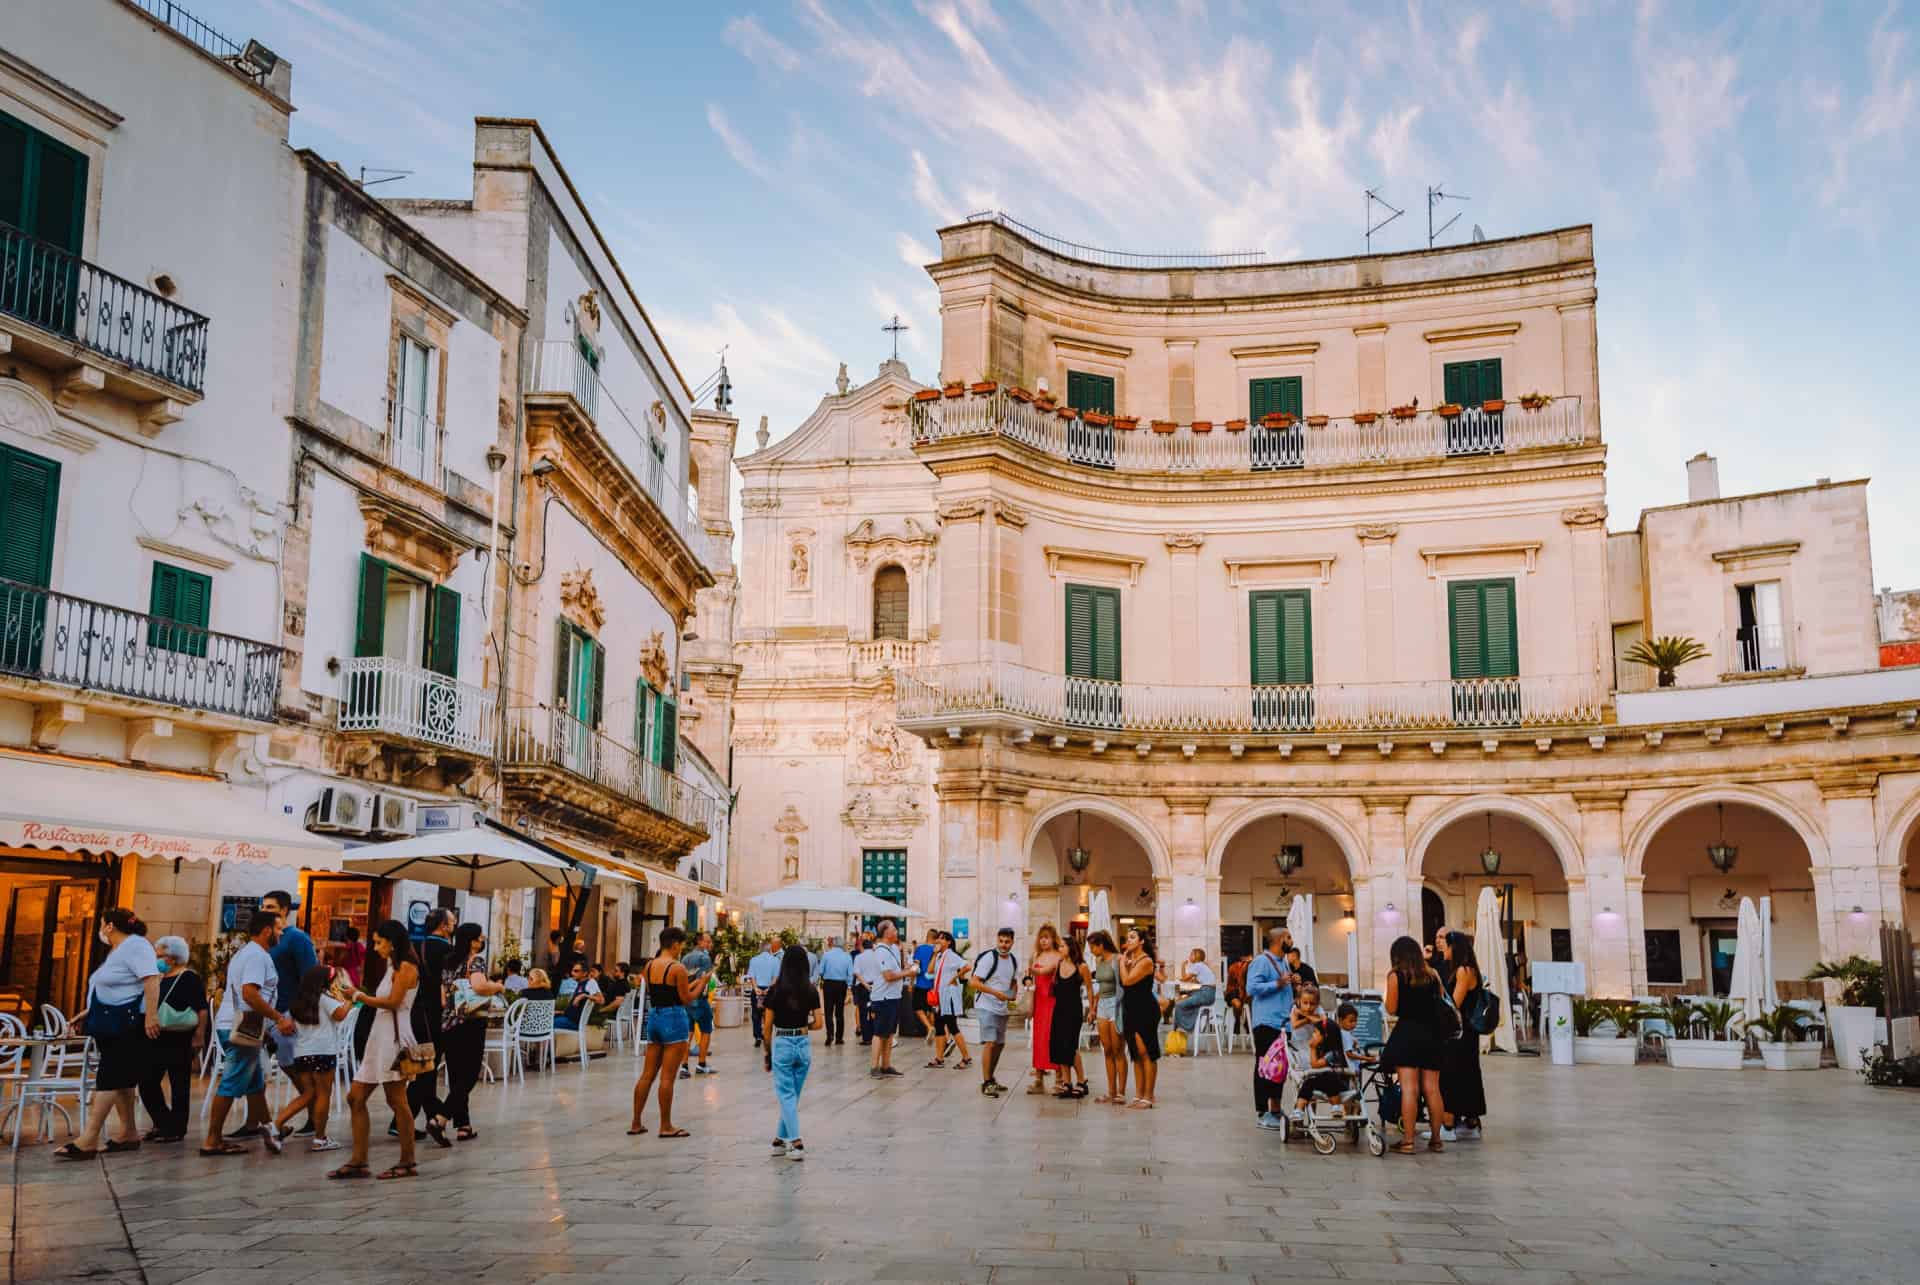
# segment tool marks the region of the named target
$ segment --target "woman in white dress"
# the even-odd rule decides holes
[[[329,1179],[363,1179],[369,1176],[370,1097],[379,1086],[396,1119],[411,1121],[406,1095],[408,1077],[394,1067],[401,1051],[416,1044],[412,1023],[412,1007],[420,979],[418,962],[403,924],[389,919],[374,929],[372,942],[380,973],[376,992],[355,991],[354,1000],[374,1011],[374,1020],[348,1096],[353,1140],[350,1162],[328,1173]],[[379,1173],[381,1179],[411,1178],[417,1175],[411,1127],[400,1129],[401,1162]],[[369,960],[367,973],[372,974],[376,960]]]

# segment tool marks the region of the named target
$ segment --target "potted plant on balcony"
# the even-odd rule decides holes
[[[1506,403],[1504,399],[1493,398],[1484,400],[1481,407],[1484,413],[1495,414],[1503,412]]]
[[[1022,403],[1031,403],[1034,399],[1034,394],[1020,386],[1012,386],[1007,389],[1007,394],[1012,400]]]
[[[1057,399],[1051,391],[1041,390],[1034,395],[1034,405],[1041,410],[1051,410],[1055,407]]]
[[[973,383],[970,387],[971,393],[977,396],[983,396],[993,394],[998,388],[997,381],[985,380]]]
[[[1838,961],[1822,961],[1806,974],[1806,979],[1837,983],[1840,991],[1838,1002],[1827,1000],[1828,1025],[1839,1066],[1849,1070],[1860,1070],[1867,1051],[1879,1040],[1879,1012],[1885,1002],[1885,973],[1883,964],[1856,954]]]
[[[1635,643],[1622,657],[1627,662],[1655,669],[1657,673],[1657,683],[1660,688],[1674,687],[1678,668],[1709,655],[1707,649],[1695,639],[1686,636],[1668,635]]]
[[[1213,425],[1212,421],[1196,420],[1190,424],[1190,431],[1196,434],[1207,433],[1212,431]]]
[[[1390,412],[1393,418],[1397,420],[1408,420],[1413,418],[1417,411],[1417,402],[1393,407]]]
[[[1262,416],[1260,421],[1262,426],[1269,429],[1283,429],[1291,426],[1295,421],[1295,416],[1286,412],[1272,412]]]
[[[1811,1019],[1807,1011],[1782,1003],[1747,1024],[1747,1033],[1755,1036],[1765,1068],[1769,1070],[1818,1070],[1820,1063],[1821,1045],[1802,1041],[1802,1028]]]
[[[1056,410],[1057,417],[1064,421],[1068,421],[1078,418],[1080,413],[1077,408],[1066,406],[1060,406]]]
[[[927,402],[939,400],[941,396],[940,390],[931,388],[917,390],[912,399],[917,402]]]
[[[1225,430],[1230,433],[1236,433],[1246,431],[1249,422],[1245,419],[1230,419],[1224,422]]]
[[[1117,431],[1132,431],[1138,428],[1139,420],[1138,416],[1114,416],[1113,425]]]
[[[1634,1038],[1637,1007],[1629,1001],[1609,999],[1583,999],[1573,1000],[1573,1016],[1575,1028],[1575,1062],[1579,1063],[1629,1066],[1634,1065],[1637,1043]]]
[[[1174,422],[1166,420],[1152,420],[1151,425],[1152,431],[1158,434],[1169,435],[1176,431],[1177,426]]]
[[[1463,408],[1460,404],[1448,402],[1440,404],[1435,408],[1437,413],[1443,417],[1449,419],[1457,417],[1463,413]]]
[[[1379,412],[1368,410],[1355,411],[1352,416],[1354,423],[1364,426],[1376,422],[1379,417]]]
[[[1684,1019],[1675,1021],[1676,1036],[1667,1041],[1669,1066],[1681,1069],[1741,1070],[1745,1050],[1744,1035],[1736,1036],[1734,1031],[1741,1018],[1740,1007],[1726,1000],[1708,999],[1693,1002],[1675,1001],[1670,1007],[1670,1013],[1684,1008]],[[1677,1033],[1684,1030],[1690,1033],[1684,1037]]]
[[[1318,429],[1326,427],[1330,421],[1330,417],[1323,414],[1307,416],[1305,422],[1309,427]]]
[[[1105,428],[1113,423],[1113,417],[1104,413],[1093,410],[1085,411],[1083,417],[1087,424]]]
[[[950,399],[962,397],[965,392],[965,385],[958,381],[953,381],[944,385],[943,392],[944,396]]]
[[[1552,396],[1534,391],[1521,395],[1520,402],[1524,409],[1530,411],[1538,411],[1551,404],[1553,400]]]

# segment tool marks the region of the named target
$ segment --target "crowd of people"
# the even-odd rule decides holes
[[[217,1006],[179,936],[148,944],[145,925],[128,909],[105,911],[99,925],[106,956],[92,975],[82,1026],[99,1051],[95,1088],[80,1133],[54,1153],[68,1160],[185,1140],[194,1061],[212,1040],[220,1056],[199,1154],[210,1158],[245,1154],[254,1139],[276,1154],[301,1135],[313,1153],[341,1148],[331,1131],[337,1060],[350,1041],[356,1063],[346,1101],[352,1151],[329,1179],[368,1178],[372,1099],[378,1094],[390,1109],[400,1160],[376,1176],[391,1180],[417,1175],[415,1143],[428,1138],[444,1149],[477,1138],[469,1101],[482,1072],[489,1010],[503,998],[552,999],[557,1028],[580,1030],[644,987],[643,1056],[633,1091],[629,1136],[645,1135],[649,1099],[657,1104],[657,1138],[691,1137],[672,1117],[676,1082],[709,1073],[717,979],[711,934],[664,928],[656,955],[638,968],[590,963],[576,943],[554,936],[555,987],[544,967],[488,969],[484,928],[432,911],[419,941],[393,919],[373,928],[370,951],[354,935],[328,945],[327,962],[291,917],[292,897],[278,890],[262,898],[225,970]],[[1194,949],[1172,984],[1146,933],[1064,935],[1043,923],[1022,961],[1011,927],[969,960],[953,933],[935,928],[909,950],[891,919],[842,943],[830,936],[818,953],[770,936],[741,973],[752,1035],[779,1102],[773,1152],[804,1159],[798,1107],[812,1065],[811,1032],[824,1031],[824,1047],[846,1044],[848,1000],[875,1081],[902,1077],[893,1060],[902,1038],[924,1041],[928,1071],[976,1063],[959,1019],[972,1008],[983,1096],[997,1099],[1010,1019],[1019,1013],[1031,1024],[1029,1092],[1072,1102],[1092,1095],[1084,1043],[1096,1040],[1105,1077],[1095,1104],[1154,1109],[1163,1020],[1186,1035],[1223,994],[1229,1021],[1252,1033],[1256,1127],[1284,1131],[1299,1099],[1351,1097],[1352,1071],[1373,1060],[1398,1081],[1399,1152],[1480,1136],[1486,1106],[1477,1038],[1462,1021],[1484,985],[1471,935],[1443,928],[1429,948],[1406,936],[1392,943],[1383,1006],[1395,1025],[1383,1049],[1360,1048],[1354,1004],[1323,1009],[1318,981],[1285,927],[1273,928],[1259,954],[1227,963],[1223,977]],[[266,1057],[274,1058],[297,1092],[275,1113],[267,1102]],[[1295,1086],[1269,1076],[1267,1055],[1284,1039]],[[145,1106],[152,1128],[137,1132],[136,1099]],[[245,1102],[242,1126],[226,1131],[236,1102]]]

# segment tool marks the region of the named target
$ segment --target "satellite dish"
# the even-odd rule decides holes
[[[1480,226],[1476,223],[1472,227],[1471,241],[1475,243],[1485,242],[1486,237]]]

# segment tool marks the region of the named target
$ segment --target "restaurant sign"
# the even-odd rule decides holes
[[[304,850],[281,852],[273,845],[232,838],[174,833],[155,830],[123,830],[110,827],[45,820],[0,818],[0,845],[30,848],[73,850],[101,854],[215,861],[234,860],[299,866],[314,856]]]

